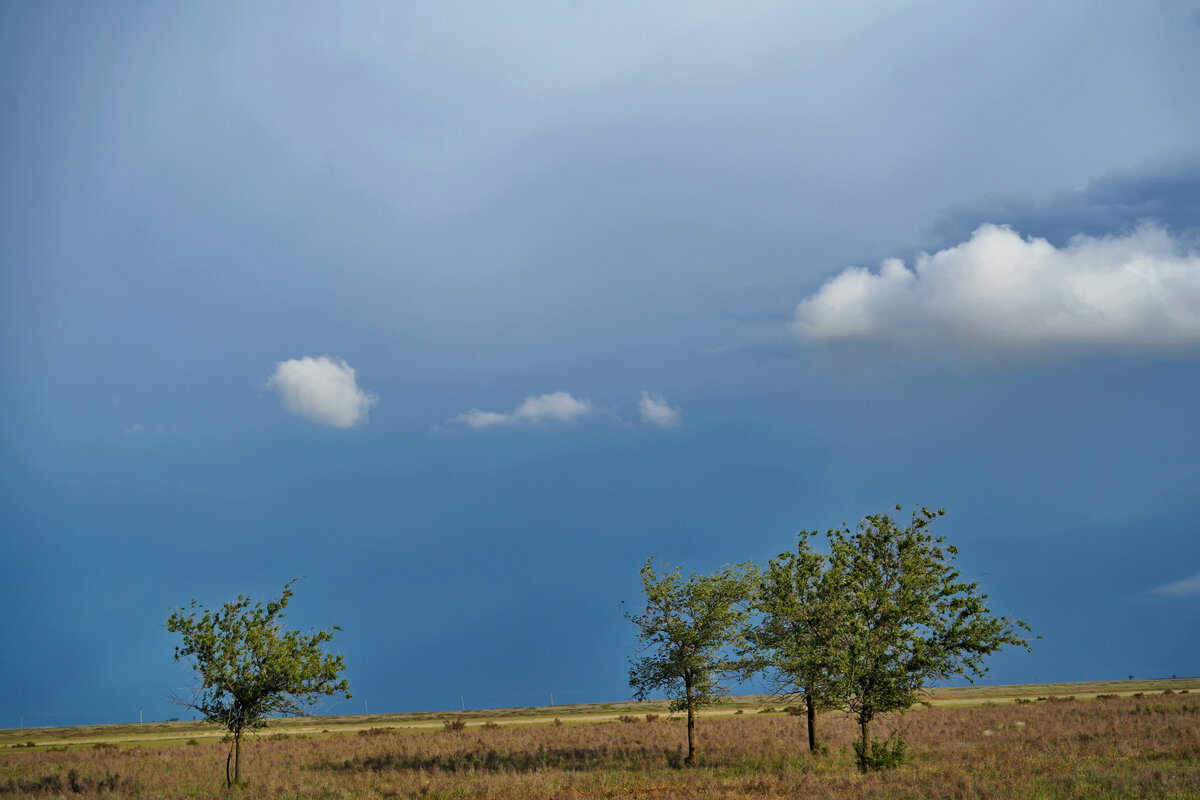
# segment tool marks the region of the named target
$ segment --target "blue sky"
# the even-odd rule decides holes
[[[354,4],[0,2],[0,637],[0,727],[178,716],[168,697],[192,680],[163,625],[170,606],[272,596],[301,574],[290,618],[299,627],[336,625],[355,699],[324,706],[333,713],[516,705],[625,699],[634,632],[618,607],[639,597],[638,568],[651,555],[700,572],[789,549],[798,530],[827,528],[902,504],[946,507],[940,526],[999,612],[1025,618],[1042,637],[1033,650],[994,657],[990,679],[998,683],[1195,675],[1200,654],[1200,461],[1200,94],[1200,6],[1194,3],[736,3]]]

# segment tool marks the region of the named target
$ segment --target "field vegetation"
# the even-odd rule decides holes
[[[685,720],[664,715],[660,705],[622,703],[467,713],[276,719],[250,739],[243,756],[252,767],[250,787],[232,792],[260,798],[561,798],[565,797],[808,798],[1172,798],[1200,798],[1200,679],[935,690],[930,703],[879,720],[884,730],[904,726],[913,758],[897,770],[862,775],[856,769],[852,744],[859,733],[854,719],[836,711],[820,715],[826,755],[809,753],[803,709],[764,705],[766,698],[741,698],[705,714],[705,746],[694,767],[684,767]],[[223,798],[231,794],[215,767],[228,747],[212,726],[183,723],[0,731],[0,797]]]

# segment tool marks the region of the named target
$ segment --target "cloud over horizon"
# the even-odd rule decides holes
[[[977,348],[1015,351],[1065,347],[1165,349],[1200,346],[1200,253],[1186,247],[1159,224],[1147,221],[1128,234],[1099,237],[1077,235],[1061,248],[1041,238],[1024,238],[1011,228],[987,223],[978,227],[967,242],[931,254],[919,253],[912,270],[899,259],[885,259],[877,273],[858,267],[848,267],[798,304],[790,329],[799,336],[815,344],[884,343],[929,351],[962,344]]]
[[[642,422],[666,429],[678,427],[681,421],[681,410],[677,407],[671,407],[663,396],[643,391],[638,405]]]
[[[513,411],[505,413],[485,411],[473,408],[448,420],[449,424],[462,424],[475,430],[520,424],[540,424],[546,422],[572,422],[593,412],[594,408],[590,401],[576,398],[565,390],[526,397]]]
[[[320,356],[316,358],[307,357],[279,362],[267,382],[267,387],[277,392],[284,406],[289,412],[315,423],[341,428],[355,427],[367,422],[369,407],[379,400],[376,396],[363,390],[356,384],[356,370],[341,359]]]

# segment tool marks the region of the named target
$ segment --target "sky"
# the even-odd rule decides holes
[[[621,614],[640,598],[639,568],[649,556],[700,573],[792,549],[797,531],[832,528],[899,505],[946,508],[937,525],[997,613],[1026,620],[1041,640],[994,656],[986,681],[998,684],[1200,675],[1200,418],[1200,3],[692,2],[77,3],[0,1],[0,641],[0,728],[188,717],[170,698],[195,682],[164,620],[193,599],[211,608],[242,594],[266,601],[297,577],[288,622],[301,629],[340,626],[331,646],[344,656],[354,699],[323,702],[320,714],[504,707],[626,699],[637,631]]]

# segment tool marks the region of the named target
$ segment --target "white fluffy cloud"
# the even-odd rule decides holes
[[[935,348],[954,343],[993,349],[1028,350],[1068,346],[1111,348],[1167,348],[1200,345],[1200,253],[1188,250],[1161,226],[1149,222],[1127,235],[1102,237],[1076,236],[1060,249],[1039,238],[1024,239],[1010,228],[988,224],[979,227],[966,242],[934,254],[922,253],[911,270],[899,259],[886,260],[877,274],[858,267],[847,268],[798,305],[792,325],[793,332],[814,343],[885,342],[919,348]]]
[[[536,424],[546,422],[572,422],[593,412],[594,408],[589,401],[578,399],[563,390],[556,392],[527,397],[513,411],[506,413],[492,412],[472,409],[449,420],[450,423],[462,424],[477,430],[493,427],[520,424]]]
[[[356,382],[356,371],[343,360],[322,356],[317,358],[307,357],[279,362],[266,385],[278,393],[285,408],[289,411],[312,422],[342,428],[354,427],[367,421],[369,407],[377,401],[377,397],[359,388]]]
[[[1154,593],[1171,596],[1200,595],[1200,572],[1192,577],[1164,585],[1153,589]]]
[[[664,429],[675,428],[681,423],[681,412],[679,408],[670,406],[663,396],[643,391],[638,405],[642,421],[647,424],[651,424]]]

